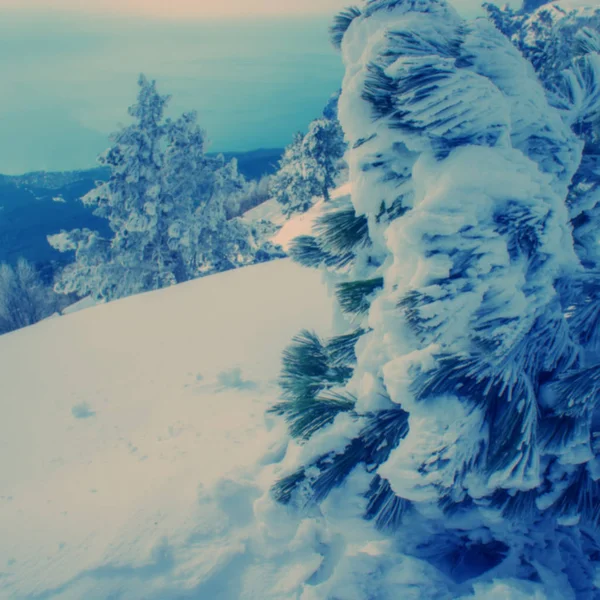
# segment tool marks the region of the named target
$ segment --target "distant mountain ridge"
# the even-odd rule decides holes
[[[88,228],[97,230],[106,235],[110,234],[106,221],[93,215],[91,209],[78,200],[95,187],[97,182],[107,180],[110,170],[100,167],[91,169],[59,172],[33,172],[16,176],[0,174],[0,262],[15,263],[20,256],[38,265],[49,278],[55,266],[69,259],[68,255],[60,254],[49,245],[46,239],[47,235],[76,228]],[[235,158],[238,162],[238,169],[247,179],[256,180],[275,171],[283,149],[262,149],[246,152],[231,152],[223,153],[228,160]]]
[[[99,167],[93,169],[58,172],[35,171],[21,175],[0,175],[0,186],[13,185],[19,188],[37,188],[45,190],[56,190],[76,182],[84,180],[106,180],[110,174],[108,168]]]
[[[109,176],[110,171],[105,166],[81,170],[63,171],[50,172],[46,171],[35,171],[26,173],[22,175],[0,175],[0,185],[13,184],[18,187],[35,187],[49,190],[60,188],[79,181],[92,179],[102,181],[106,180]],[[235,158],[238,162],[238,170],[248,179],[258,179],[264,175],[273,173],[277,168],[277,164],[283,152],[282,148],[273,148],[269,149],[260,149],[243,152],[237,152],[207,153],[211,155],[223,154],[228,161]]]

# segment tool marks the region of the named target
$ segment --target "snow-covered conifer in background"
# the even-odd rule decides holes
[[[280,205],[283,213],[288,216],[296,212],[306,212],[313,203],[313,198],[320,192],[314,178],[308,178],[308,173],[313,170],[314,166],[308,165],[303,154],[303,137],[302,133],[296,133],[292,142],[285,150],[279,164],[279,169],[271,178],[270,185],[271,193]]]
[[[540,82],[531,63],[487,20],[465,23],[444,0],[368,0],[363,7],[344,10],[332,28],[334,43],[341,47],[347,69],[338,111],[349,149],[351,198],[335,202],[317,221],[312,235],[298,239],[290,253],[302,263],[327,269],[346,320],[337,337],[324,341],[311,332],[300,333],[284,355],[282,377],[283,400],[273,411],[284,415],[297,442],[284,461],[286,470],[272,490],[274,498],[308,515],[324,515],[330,537],[351,535],[336,524],[340,514],[360,514],[374,525],[370,546],[365,528],[360,539],[364,553],[348,542],[348,559],[369,563],[368,591],[357,568],[355,585],[330,575],[314,598],[339,598],[342,584],[366,592],[360,598],[378,597],[374,590],[385,589],[389,597],[457,598],[501,580],[521,598],[541,591],[555,598],[595,598],[600,533],[597,507],[600,503],[600,411],[596,408],[600,385],[600,280],[597,269],[598,228],[582,232],[598,199],[597,125],[600,121],[597,30],[570,20],[579,53],[571,59],[546,56],[550,66]]]
[[[337,119],[328,119],[322,118],[313,121],[310,125],[307,133],[304,137],[302,146],[303,154],[308,165],[308,178],[314,179],[319,190],[325,201],[330,201],[329,192],[336,186],[336,178],[340,170],[342,161],[346,148],[341,127]]]
[[[312,205],[314,197],[321,196],[329,202],[329,192],[335,187],[337,178],[343,168],[343,158],[346,148],[342,130],[333,108],[336,102],[334,97],[326,108],[326,112],[331,118],[324,117],[311,122],[306,135],[296,134],[291,144],[286,148],[280,163],[278,172],[272,177],[271,184],[272,194],[282,206],[283,214],[290,215],[296,212],[305,212]]]
[[[158,93],[155,84],[140,76],[138,102],[128,110],[134,122],[112,136],[113,145],[100,159],[101,164],[111,169],[110,179],[85,196],[82,201],[95,207],[95,214],[107,219],[114,236],[108,240],[89,230],[77,230],[48,237],[51,245],[62,251],[75,251],[75,262],[67,266],[58,278],[56,290],[66,293],[90,294],[96,299],[109,300],[178,283],[201,275],[254,262],[262,242],[257,232],[237,219],[227,219],[225,201],[243,192],[246,182],[238,172],[235,161],[227,163],[222,156],[207,156],[205,133],[198,125],[195,112],[186,113],[174,120],[165,118],[164,114],[169,98]]]

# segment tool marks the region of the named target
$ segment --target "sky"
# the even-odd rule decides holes
[[[0,98],[0,174],[17,174],[35,170],[70,170],[95,166],[97,156],[109,146],[108,135],[128,120],[126,108],[135,102],[137,76],[142,72],[157,81],[159,92],[171,94],[170,115],[175,115],[185,110],[198,110],[200,124],[207,130],[214,151],[239,151],[288,145],[296,131],[304,131],[310,121],[319,116],[329,97],[340,87],[343,69],[339,55],[330,45],[327,30],[333,14],[349,2],[345,0],[0,0],[0,79],[3,83]],[[480,0],[454,0],[465,14],[473,13]]]
[[[135,15],[177,19],[182,18],[223,17],[246,15],[264,16],[269,15],[323,14],[332,13],[348,5],[346,0],[230,0],[223,1],[205,0],[50,0],[0,0],[0,6],[13,9],[22,9],[45,10],[51,5],[54,10],[64,10],[89,13],[106,13],[114,15]]]
[[[235,16],[273,16],[310,15],[317,14],[330,15],[352,3],[347,0],[230,0],[223,1],[205,0],[0,0],[0,7],[9,10],[23,10],[45,11],[51,6],[53,11],[66,11],[87,14],[104,14],[128,16],[139,16],[165,19],[230,17]],[[460,11],[471,12],[476,11],[481,4],[481,0],[451,0]]]
[[[0,79],[3,83],[0,99],[0,173],[17,174],[34,170],[67,170],[94,167],[96,156],[109,146],[108,135],[128,120],[127,107],[134,104],[140,72],[157,81],[159,92],[173,96],[168,109],[173,116],[187,110],[197,110],[201,126],[206,129],[214,151],[239,151],[286,146],[295,132],[305,130],[309,122],[319,116],[330,96],[339,88],[344,71],[339,57],[328,41],[328,17],[258,19],[239,21],[221,19],[217,21],[141,19],[112,15],[101,18],[76,13],[32,14],[0,13]]]

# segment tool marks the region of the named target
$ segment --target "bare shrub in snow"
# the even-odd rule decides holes
[[[52,289],[43,283],[38,272],[33,265],[24,259],[19,259],[15,267],[5,264],[0,264],[0,333],[6,333],[35,323],[51,315],[61,308],[60,297],[55,294]]]

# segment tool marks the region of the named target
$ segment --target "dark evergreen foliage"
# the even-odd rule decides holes
[[[405,199],[404,195],[401,195],[393,201],[389,208],[385,206],[382,207],[382,211],[378,214],[377,219],[378,223],[384,220],[392,221],[403,216],[410,209],[404,205]]]
[[[565,449],[578,440],[580,436],[582,421],[579,419],[566,416],[554,416],[550,413],[540,421],[538,432],[538,440],[541,447],[547,452],[554,454],[559,454]]]
[[[329,268],[342,269],[353,263],[357,250],[370,244],[367,219],[363,216],[357,217],[349,200],[345,199],[331,204],[324,214],[317,218],[313,228],[313,236],[300,236],[294,239],[290,246],[289,253],[293,260],[304,266],[315,268],[323,265]]]
[[[384,283],[383,278],[378,277],[369,280],[359,281],[354,281],[338,284],[336,288],[336,296],[341,307],[344,312],[354,314],[363,314],[367,312],[370,306],[370,298],[374,293],[382,288]]]
[[[336,392],[334,388],[342,386],[350,377],[354,360],[353,349],[362,329],[352,334],[331,339],[328,343],[323,343],[315,333],[304,331],[296,336],[283,355],[283,366],[280,379],[284,400],[273,407],[270,412],[284,416],[290,427],[290,434],[295,438],[307,439],[317,430],[333,421],[337,414],[352,410],[357,399],[349,393]]]
[[[398,304],[398,308],[402,311],[408,324],[418,339],[424,342],[427,337],[432,334],[433,327],[427,318],[423,317],[421,313],[421,308],[434,299],[420,290],[412,290],[401,299]]]
[[[356,467],[363,463],[368,470],[373,470],[387,459],[390,453],[408,433],[408,413],[399,408],[380,412],[366,418],[366,424],[357,437],[340,453],[330,453],[321,457],[311,465],[284,478],[275,484],[272,491],[275,499],[286,504],[292,500],[294,491],[301,484],[308,483],[302,489],[302,498],[298,498],[297,502],[304,506],[322,502],[335,488],[339,486]],[[394,523],[393,516],[389,511],[390,505],[386,502],[376,502],[372,507],[372,518],[376,519],[378,515],[382,515],[382,523]]]
[[[550,2],[552,0],[524,0],[522,10],[527,13],[531,13],[540,7]]]
[[[284,397],[291,399],[310,399],[314,397],[326,388],[342,384],[350,375],[345,367],[331,368],[329,354],[326,347],[316,334],[305,330],[294,338],[291,345],[284,352],[282,362],[282,372],[280,376],[280,383]]]
[[[331,423],[339,413],[351,411],[354,407],[356,399],[349,395],[336,394],[330,391],[316,397],[304,398],[298,398],[293,401],[281,402],[274,406],[270,412],[283,416],[288,424],[290,435],[295,438],[308,439],[318,430]]]
[[[600,353],[600,279],[597,273],[592,271],[579,278],[571,278],[567,281],[563,280],[560,285],[560,290],[566,310],[566,317],[569,328],[576,337],[576,341],[588,351],[596,354]]]
[[[294,261],[303,266],[311,268],[317,268],[324,264],[330,264],[333,257],[325,252],[323,250],[314,236],[304,235],[293,239],[288,250],[288,254]]]
[[[327,350],[334,366],[345,365],[352,365],[356,362],[355,347],[358,340],[365,332],[362,327],[350,332],[350,333],[334,337],[329,340],[327,344]]]
[[[396,81],[385,73],[384,67],[372,62],[368,67],[368,75],[365,82],[362,98],[370,104],[375,119],[383,118],[393,113],[394,107],[394,103],[393,99],[396,93]]]
[[[587,414],[595,408],[600,391],[600,364],[596,364],[580,370],[563,372],[550,386],[553,398],[552,411],[560,416],[577,417]]]
[[[537,490],[533,490],[524,492],[519,492],[512,494],[505,490],[499,489],[493,494],[491,498],[487,498],[480,501],[481,504],[493,507],[499,509],[503,517],[510,521],[529,523],[532,522],[537,515],[537,507],[536,502],[538,495]]]
[[[503,355],[499,355],[497,368],[507,368],[511,365],[515,365],[530,377],[536,390],[554,372],[572,368],[579,362],[581,355],[581,349],[573,338],[573,333],[564,317],[561,307],[557,299],[553,308],[537,318],[529,331],[524,335]]]
[[[331,42],[336,49],[340,49],[343,38],[346,32],[353,20],[361,15],[360,8],[352,6],[343,10],[334,17],[334,21],[329,30]]]
[[[358,248],[366,246],[370,244],[367,218],[363,215],[357,216],[353,207],[349,200],[344,200],[336,203],[317,219],[313,227],[313,233],[318,237],[320,245],[330,253],[344,255],[352,252]]]
[[[368,503],[365,513],[365,519],[373,521],[379,530],[389,532],[393,532],[397,530],[410,510],[412,506],[410,502],[395,495],[388,481],[377,475],[372,480],[369,490],[366,495]]]
[[[325,250],[322,246],[319,239],[313,236],[299,236],[293,239],[288,251],[292,260],[306,267],[317,268],[323,265],[330,268],[337,269],[343,269],[352,263],[356,255],[352,252],[348,252],[340,254],[333,254]]]
[[[278,480],[271,488],[271,494],[276,501],[285,504],[289,504],[291,501],[294,494],[306,480],[305,469],[301,469],[285,477]]]

